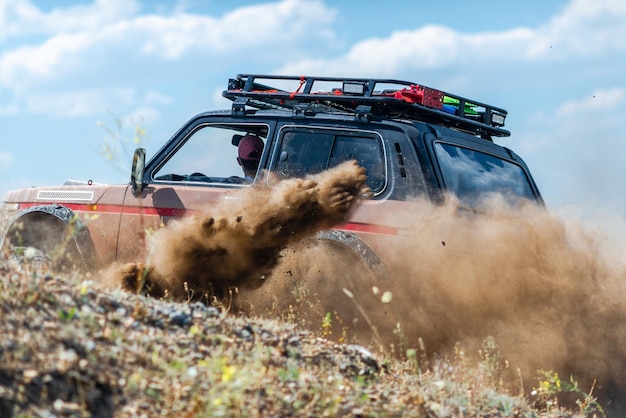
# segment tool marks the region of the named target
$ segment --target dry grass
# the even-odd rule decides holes
[[[284,416],[441,417],[554,417],[591,415],[593,404],[583,404],[576,413],[557,406],[556,394],[546,390],[534,397],[508,393],[497,378],[503,363],[490,341],[483,348],[483,360],[477,363],[468,360],[460,348],[454,356],[426,361],[418,351],[410,350],[405,361],[375,356],[361,346],[334,343],[320,337],[324,331],[322,322],[318,330],[304,331],[287,322],[233,316],[222,310],[200,304],[170,303],[121,292],[99,292],[86,276],[62,277],[15,268],[0,263],[0,416],[48,417],[59,416],[134,417],[170,416],[175,417],[239,416],[246,417]]]

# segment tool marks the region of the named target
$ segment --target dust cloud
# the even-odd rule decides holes
[[[559,218],[544,208],[530,203],[515,209],[496,199],[490,202],[480,214],[461,209],[452,198],[449,203],[443,206],[434,206],[427,202],[417,202],[413,213],[396,214],[411,232],[388,246],[390,260],[386,277],[376,282],[375,295],[371,286],[354,287],[354,263],[349,263],[336,273],[334,283],[314,277],[327,258],[317,253],[306,261],[298,257],[288,268],[307,262],[314,264],[313,276],[302,276],[300,283],[309,287],[308,294],[316,297],[318,320],[309,325],[320,328],[320,314],[327,312],[344,312],[348,306],[360,304],[363,309],[357,313],[358,323],[343,316],[344,333],[333,335],[344,337],[348,328],[357,341],[377,344],[402,356],[407,348],[423,347],[427,356],[450,353],[460,347],[467,353],[478,353],[486,337],[493,337],[509,366],[504,376],[519,389],[520,376],[527,392],[537,385],[537,370],[554,370],[566,381],[571,375],[579,382],[581,389],[588,392],[595,383],[594,394],[613,409],[625,411],[626,387],[626,248],[624,241],[609,240],[602,232],[571,219]],[[386,293],[387,299],[384,304],[381,296]]]
[[[415,234],[403,251],[399,248],[394,265],[391,289],[394,295],[397,318],[405,333],[408,344],[415,344],[414,337],[422,337],[427,350],[447,351],[459,342],[470,351],[476,351],[486,336],[493,336],[514,369],[519,368],[526,381],[535,383],[532,378],[538,369],[558,371],[566,380],[571,375],[578,377],[588,390],[597,377],[600,389],[615,385],[624,385],[623,376],[626,369],[626,303],[623,279],[625,278],[624,259],[609,258],[602,238],[578,224],[556,218],[544,209],[530,204],[513,211],[505,205],[494,203],[487,213],[477,215],[461,214],[452,203],[444,213],[426,205],[422,206],[423,213],[416,213],[412,227]]]
[[[171,297],[181,300],[197,299],[227,303],[233,311],[256,315],[281,315],[341,341],[365,343],[402,357],[408,348],[423,347],[427,356],[451,353],[460,346],[468,353],[477,353],[486,337],[493,337],[507,363],[511,381],[519,384],[521,375],[525,391],[536,385],[536,370],[555,370],[565,381],[572,375],[586,392],[595,384],[595,394],[615,405],[626,397],[626,280],[626,245],[578,222],[554,215],[545,208],[530,204],[513,209],[496,198],[479,213],[461,209],[452,198],[444,206],[417,201],[412,213],[381,214],[380,224],[401,222],[406,232],[386,246],[388,261],[384,275],[372,273],[356,256],[328,240],[315,239],[315,232],[344,222],[365,191],[365,172],[353,163],[347,163],[312,178],[284,180],[271,188],[248,188],[205,214],[172,224],[154,235],[146,263],[117,267],[112,277],[122,277],[126,289],[143,290],[156,297]]]

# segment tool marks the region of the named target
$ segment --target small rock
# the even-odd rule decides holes
[[[189,325],[193,323],[193,321],[192,317],[188,314],[181,312],[173,311],[168,317],[170,325],[171,324],[176,326],[183,327]]]

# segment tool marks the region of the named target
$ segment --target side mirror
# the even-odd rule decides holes
[[[143,148],[137,148],[134,153],[131,172],[131,176],[130,183],[132,192],[134,196],[140,195],[144,187],[143,180],[144,173],[145,167],[145,158],[146,150]]]

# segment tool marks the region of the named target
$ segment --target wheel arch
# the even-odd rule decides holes
[[[40,205],[28,208],[19,212],[9,221],[3,243],[3,247],[11,246],[16,247],[32,246],[46,252],[51,251],[52,246],[61,244],[71,246],[66,250],[73,251],[79,257],[80,267],[87,268],[95,266],[96,262],[94,245],[87,226],[74,211],[65,206],[59,205]]]
[[[374,273],[377,279],[385,279],[386,275],[386,269],[385,265],[375,251],[358,236],[352,233],[345,231],[332,229],[320,231],[316,234],[315,238],[330,241],[338,244],[350,250],[363,261],[366,266]]]

